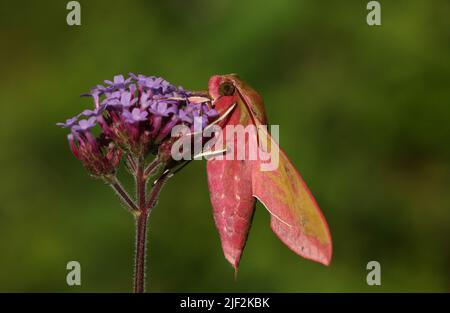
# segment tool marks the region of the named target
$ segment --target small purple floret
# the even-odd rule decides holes
[[[123,113],[123,117],[124,117],[126,122],[130,123],[134,123],[143,121],[147,120],[148,112],[144,111],[142,111],[138,108],[134,108],[131,113],[128,111],[124,111]]]
[[[92,128],[96,125],[96,119],[98,119],[94,116],[87,119],[83,119],[78,122],[78,125],[73,126],[72,129],[74,131],[86,131]]]
[[[78,120],[78,116],[76,116],[71,118],[67,120],[65,121],[67,122],[61,123],[61,122],[56,124],[56,125],[61,127],[64,128],[69,128],[76,124]]]

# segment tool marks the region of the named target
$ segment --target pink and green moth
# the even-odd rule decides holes
[[[263,204],[271,215],[271,228],[281,241],[297,254],[305,258],[327,265],[331,263],[332,249],[332,244],[330,232],[326,221],[314,198],[299,173],[283,151],[279,148],[279,160],[278,167],[273,171],[261,171],[259,160],[234,160],[212,158],[207,161],[208,184],[215,223],[220,236],[222,247],[225,257],[237,271],[240,260],[248,235],[257,199]],[[212,99],[214,107],[222,117],[221,126],[225,130],[224,125],[267,125],[267,119],[262,98],[247,84],[235,75],[231,74],[220,76],[212,76],[209,81],[209,94]],[[277,145],[268,132],[260,131],[254,133],[258,140],[264,139],[271,145]],[[236,139],[232,135],[230,140],[226,141],[226,146],[237,145]],[[248,137],[244,142],[248,146]]]

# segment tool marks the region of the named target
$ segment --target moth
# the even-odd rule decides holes
[[[225,257],[237,271],[250,228],[256,202],[261,202],[271,215],[271,228],[283,243],[297,254],[303,257],[326,265],[330,265],[332,254],[332,242],[330,232],[326,221],[313,196],[299,173],[267,131],[262,128],[253,134],[257,138],[246,138],[245,145],[250,145],[251,139],[267,143],[266,148],[277,148],[279,152],[278,168],[270,171],[261,170],[261,160],[217,158],[210,158],[207,162],[208,185],[215,223],[220,236],[222,247]],[[212,76],[209,81],[208,90],[214,107],[220,115],[221,126],[226,133],[226,125],[261,126],[268,124],[262,97],[235,74]],[[238,142],[232,135],[225,141],[230,151],[236,151]]]

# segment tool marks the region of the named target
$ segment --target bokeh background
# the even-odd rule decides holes
[[[169,183],[151,217],[149,235],[149,292],[213,292],[226,291],[309,292],[450,291],[450,34],[450,1],[382,1],[382,26],[370,27],[366,24],[366,1],[249,1],[81,1],[81,26],[66,25],[66,1],[0,1],[0,117],[0,291],[103,292],[129,292],[132,287],[134,224],[132,218],[120,205],[115,195],[102,183],[91,179],[70,152],[66,140],[66,132],[54,125],[92,105],[89,100],[78,95],[118,73],[134,72],[161,76],[188,89],[205,89],[212,74],[237,73],[263,95],[271,124],[280,124],[280,144],[305,178],[328,220],[334,240],[334,258],[331,266],[327,267],[302,259],[285,247],[270,230],[268,214],[259,204],[236,282],[233,278],[233,270],[224,259],[213,223],[206,180],[205,162],[193,162]],[[82,287],[66,286],[66,262],[78,260],[82,267]],[[371,287],[366,284],[366,263],[372,260],[381,262],[382,287]]]

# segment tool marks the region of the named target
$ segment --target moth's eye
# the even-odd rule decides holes
[[[221,96],[230,96],[234,94],[235,90],[235,88],[233,84],[229,82],[225,82],[221,84],[219,88],[219,92]]]

